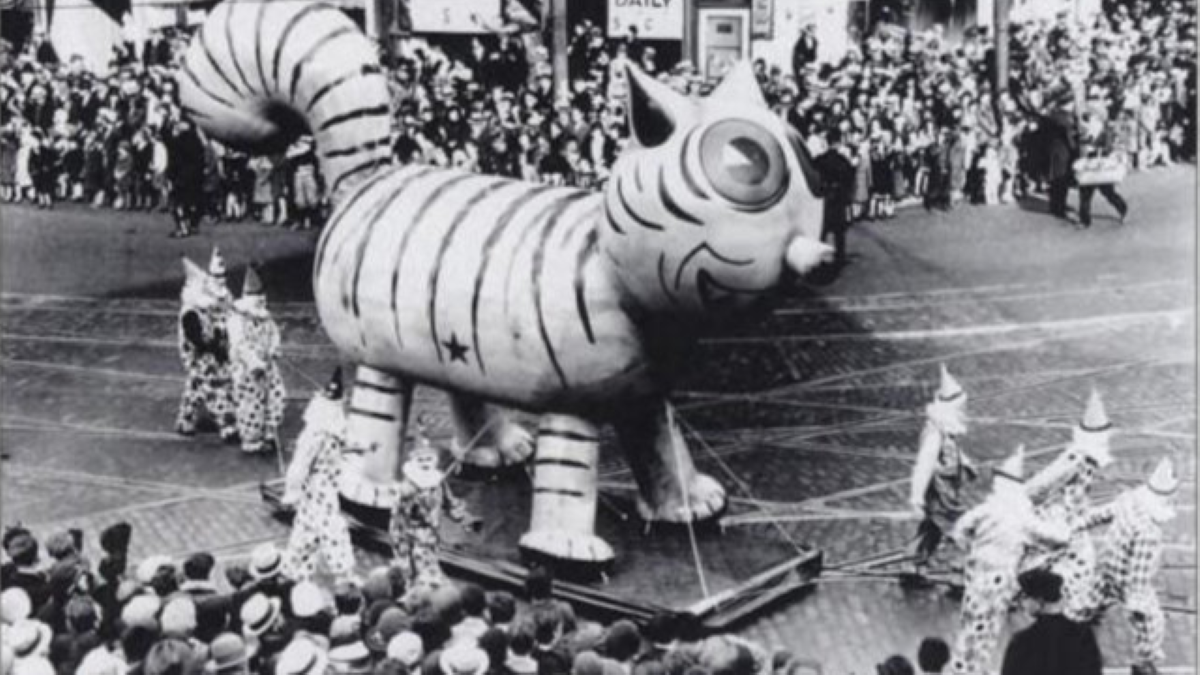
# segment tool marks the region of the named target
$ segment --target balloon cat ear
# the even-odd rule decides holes
[[[664,143],[681,124],[692,117],[695,111],[695,104],[688,98],[646,75],[637,67],[627,64],[630,103],[629,108],[629,125],[636,143],[644,148],[652,148]]]
[[[756,105],[765,108],[769,108],[749,61],[743,60],[731,67],[717,88],[707,97],[712,100],[724,101],[752,102]]]

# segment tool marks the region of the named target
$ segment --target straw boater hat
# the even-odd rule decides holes
[[[43,622],[31,619],[25,619],[9,627],[5,632],[5,642],[10,645],[13,650],[15,658],[19,660],[35,656],[44,656],[49,653],[53,634],[49,626]]]
[[[323,675],[327,672],[328,662],[328,655],[311,641],[306,639],[293,639],[281,653],[278,659],[275,671],[277,675]]]
[[[1022,443],[999,467],[997,467],[994,472],[996,478],[1004,478],[1019,484],[1024,482],[1024,467],[1025,447]]]
[[[1110,440],[1113,426],[1107,415],[1102,401],[1098,392],[1094,388],[1090,395],[1084,415],[1072,434],[1072,442],[1088,459],[1101,466],[1105,466],[1112,461],[1110,450]]]
[[[254,549],[251,556],[250,572],[253,579],[260,580],[277,576],[282,568],[282,555],[278,548],[272,543],[268,542],[260,545]]]
[[[421,457],[431,455],[438,457],[438,451],[423,434],[418,433],[414,447],[410,450],[408,459],[403,466],[403,473],[406,478],[419,488],[424,489],[432,488],[442,481],[445,476],[439,468],[424,468],[418,466],[416,460]]]
[[[443,675],[482,675],[488,670],[489,662],[487,654],[477,646],[466,642],[462,642],[449,648],[443,652],[439,660],[439,665]]]
[[[281,600],[277,598],[268,598],[265,594],[257,593],[252,596],[242,605],[239,615],[244,630],[248,635],[259,636],[265,633],[278,622],[281,612]]]

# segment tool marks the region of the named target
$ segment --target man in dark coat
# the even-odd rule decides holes
[[[1102,656],[1091,626],[1066,619],[1061,613],[1062,577],[1048,570],[1039,568],[1021,574],[1018,581],[1035,617],[1034,623],[1014,635],[1007,648],[1002,665],[1001,675],[1100,675],[1102,671]]]
[[[175,123],[173,132],[169,137],[167,143],[168,162],[167,175],[170,183],[172,208],[177,228],[172,237],[187,237],[194,233],[203,214],[205,151],[203,142],[189,120],[182,118]]]
[[[846,254],[845,245],[845,235],[849,222],[849,211],[855,175],[855,170],[847,156],[848,152],[843,144],[841,130],[834,128],[827,133],[828,149],[815,160],[816,169],[821,176],[825,198],[823,224],[820,238],[823,243],[829,235],[834,238],[835,256],[835,266],[840,269],[845,263]]]
[[[802,30],[794,46],[792,54],[792,62],[793,74],[797,83],[803,82],[805,78],[805,71],[808,65],[817,61],[818,46],[814,24],[806,24]]]

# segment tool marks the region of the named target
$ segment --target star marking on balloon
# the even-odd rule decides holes
[[[443,345],[450,351],[450,362],[459,361],[464,363],[468,362],[466,356],[469,351],[468,347],[459,342],[456,334],[453,332],[449,341],[443,341]]]

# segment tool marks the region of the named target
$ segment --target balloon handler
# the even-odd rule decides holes
[[[225,279],[225,264],[218,248],[213,248],[207,273],[186,257],[182,258],[185,274],[185,282],[181,294],[181,306],[178,325],[180,358],[186,374],[185,390],[182,395],[175,427],[178,434],[190,436],[196,433],[199,423],[207,416],[218,426],[222,440],[230,444],[238,440],[237,422],[233,397],[227,324],[231,298]]]
[[[467,530],[476,533],[482,528],[482,521],[472,516],[461,499],[455,496],[446,482],[446,475],[439,467],[439,452],[419,430],[416,442],[403,466],[398,499],[391,514],[390,533],[396,564],[403,574],[410,593],[436,588],[446,583],[446,578],[439,565],[437,556],[442,542],[439,528],[442,512],[453,521],[463,524]]]
[[[910,505],[921,521],[908,551],[912,565],[900,578],[906,588],[928,585],[925,574],[928,563],[957,520],[965,511],[962,492],[966,483],[977,478],[976,466],[961,447],[961,440],[967,431],[966,392],[942,364],[940,372],[940,385],[934,400],[926,406],[926,420],[920,435],[918,452],[911,483]]]
[[[324,390],[313,397],[304,413],[304,427],[297,441],[295,453],[286,475],[282,504],[295,507],[296,512],[284,560],[284,574],[295,581],[309,579],[315,574],[319,556],[323,557],[328,571],[336,578],[346,578],[354,573],[355,562],[348,526],[340,509],[338,492],[346,434],[346,417],[342,406],[343,386],[340,367]]]

